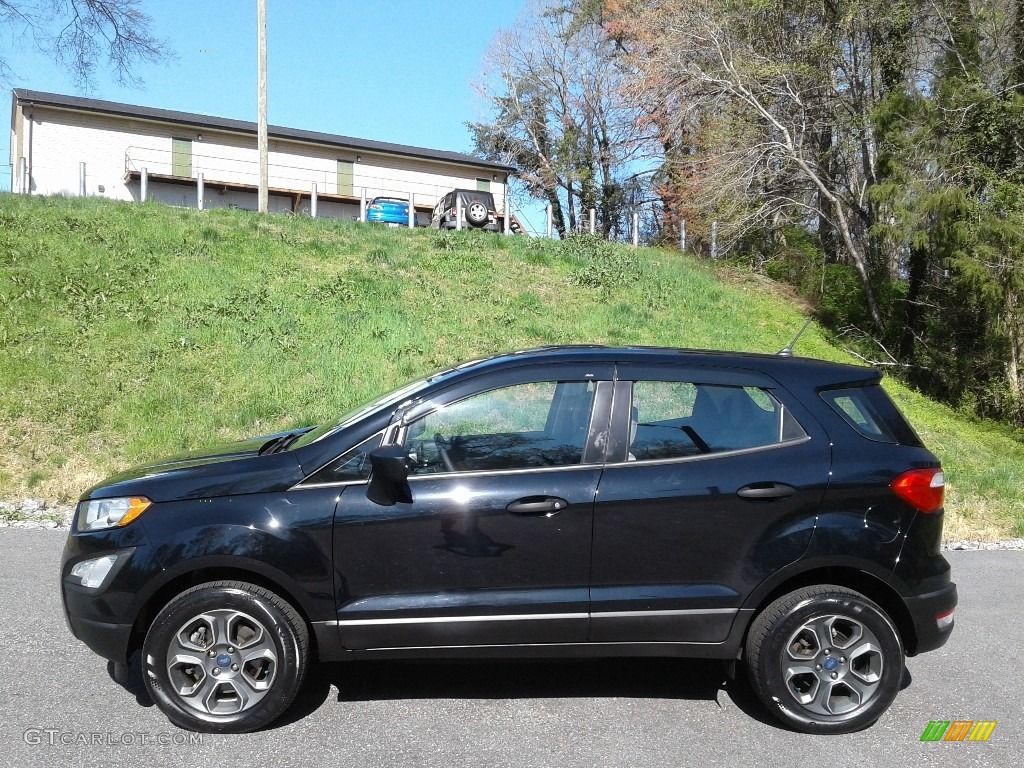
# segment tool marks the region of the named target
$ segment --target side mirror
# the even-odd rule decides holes
[[[407,481],[409,471],[408,458],[403,447],[398,445],[389,445],[377,448],[369,454],[371,466],[371,474],[367,490],[367,497],[370,501],[383,506],[392,506],[399,502],[412,503],[411,491]]]

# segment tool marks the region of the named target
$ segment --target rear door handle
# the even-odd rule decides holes
[[[741,488],[737,491],[737,495],[743,498],[755,501],[769,501],[783,499],[793,496],[796,492],[795,488],[786,484],[773,482],[761,482],[750,484]]]
[[[506,511],[512,514],[523,516],[552,516],[568,506],[566,500],[557,497],[539,496],[527,496],[512,502],[506,507]]]

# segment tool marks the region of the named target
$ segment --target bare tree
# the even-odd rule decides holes
[[[560,236],[583,227],[589,208],[597,208],[601,230],[606,237],[614,233],[621,217],[623,169],[635,158],[645,139],[637,130],[638,111],[622,98],[620,69],[612,53],[613,44],[605,35],[600,25],[587,18],[575,16],[569,6],[549,0],[540,0],[527,7],[515,28],[498,33],[485,61],[488,72],[477,86],[491,109],[488,121],[469,124],[479,154],[514,165],[520,170],[520,178],[530,195],[548,201]]]
[[[134,71],[140,63],[161,61],[174,57],[165,44],[149,32],[151,20],[140,8],[140,0],[26,0],[19,2],[0,0],[0,29],[7,29],[13,42],[26,44],[53,58],[71,73],[77,86],[87,91],[95,87],[97,67],[104,60],[119,83],[137,85],[142,82]],[[19,75],[8,52],[0,58],[0,77],[8,80]]]
[[[635,90],[647,94],[647,103],[679,105],[661,116],[661,134],[686,147],[667,157],[688,205],[719,221],[720,242],[726,245],[758,227],[789,221],[820,234],[823,245],[854,267],[863,286],[868,311],[877,327],[884,325],[871,279],[876,270],[890,268],[872,249],[869,233],[874,221],[869,191],[877,181],[877,139],[871,113],[885,89],[881,73],[896,33],[908,27],[899,0],[882,5],[879,1],[763,3],[723,0],[615,0],[612,29],[630,48]]]

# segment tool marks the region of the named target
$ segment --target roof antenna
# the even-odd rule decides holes
[[[778,352],[777,355],[783,357],[793,357],[793,348],[812,321],[812,317],[809,316],[799,331],[789,344]]]

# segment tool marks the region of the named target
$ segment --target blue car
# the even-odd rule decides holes
[[[366,221],[386,223],[390,226],[408,226],[409,220],[409,201],[398,198],[380,196],[374,198],[367,207],[366,214]]]

